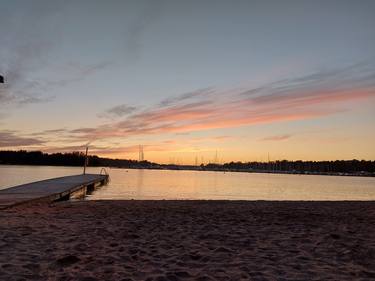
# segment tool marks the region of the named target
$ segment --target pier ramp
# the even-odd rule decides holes
[[[107,184],[109,177],[108,175],[90,174],[83,174],[81,175],[67,176],[29,183],[0,190],[0,209],[8,208],[16,205],[28,203],[36,201],[50,202],[68,200],[71,198],[78,198],[83,197],[93,191],[98,187]]]

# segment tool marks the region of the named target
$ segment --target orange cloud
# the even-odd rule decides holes
[[[368,89],[357,89],[359,90],[342,91],[302,92],[287,96],[275,98],[275,101],[260,102],[255,99],[248,99],[233,101],[226,101],[224,100],[191,104],[189,109],[184,105],[176,105],[172,107],[155,109],[134,115],[129,117],[123,121],[105,125],[94,128],[84,128],[71,131],[80,139],[97,139],[141,135],[172,133],[178,133],[244,126],[249,125],[316,118],[333,114],[346,110],[346,107],[338,107],[346,102],[353,102],[365,99],[374,96],[374,92]]]
[[[130,111],[126,109],[126,114],[122,120],[110,122],[96,127],[75,129],[66,132],[73,141],[86,141],[90,140],[131,137],[133,136],[191,132],[278,122],[310,119],[328,116],[349,110],[354,103],[371,99],[375,97],[375,83],[372,78],[375,71],[362,70],[355,66],[341,70],[328,72],[322,72],[292,79],[287,79],[270,83],[257,88],[240,90],[236,89],[224,91],[212,89],[199,90],[164,100],[153,107],[141,111],[132,107]]]

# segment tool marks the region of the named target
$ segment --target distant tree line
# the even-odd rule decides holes
[[[88,156],[89,166],[104,167],[133,168],[168,169],[210,170],[229,171],[279,172],[294,173],[308,173],[331,174],[345,173],[361,175],[362,174],[371,175],[375,175],[375,161],[359,160],[312,161],[290,161],[286,160],[267,162],[233,162],[222,164],[210,164],[198,166],[185,165],[162,165],[146,161],[140,161],[125,159],[118,159],[104,158],[93,155]],[[82,152],[62,153],[55,153],[49,154],[38,151],[27,151],[21,150],[19,151],[0,151],[0,164],[21,165],[40,165],[63,166],[84,166],[85,156]]]
[[[18,151],[0,151],[0,164],[17,165],[39,165],[62,166],[84,166],[85,157],[84,153],[80,152],[62,153],[54,153],[50,154],[44,153],[40,151],[27,151],[22,150]],[[102,158],[94,155],[94,156],[88,155],[88,162],[89,166],[111,167],[132,168],[150,168],[157,165],[148,161],[138,161],[134,160],[120,159]]]
[[[305,172],[330,173],[358,173],[362,172],[373,173],[375,172],[375,161],[357,160],[345,160],[323,161],[304,161],[300,160],[296,161],[290,161],[286,160],[267,162],[248,162],[244,163],[240,162],[234,162],[226,163],[222,165],[212,164],[208,164],[203,167],[208,168],[222,167],[223,169],[234,170],[244,170],[267,171],[276,171]]]

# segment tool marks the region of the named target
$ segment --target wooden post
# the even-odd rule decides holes
[[[84,169],[83,173],[85,176],[86,172],[86,168],[88,163],[88,157],[87,159],[88,153],[88,146],[86,146],[85,158],[84,165]]]

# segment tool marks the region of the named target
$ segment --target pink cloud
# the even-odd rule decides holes
[[[279,122],[284,122],[320,118],[348,111],[356,103],[370,100],[375,97],[375,84],[367,70],[362,72],[354,67],[338,71],[324,72],[297,78],[273,82],[254,89],[236,89],[223,91],[216,89],[200,90],[168,99],[146,110],[135,112],[127,115],[120,121],[113,121],[103,125],[89,128],[79,128],[67,132],[71,137],[72,141],[83,141],[100,139],[121,138],[134,136],[176,133],[181,134],[192,132]],[[278,140],[287,139],[286,135],[262,139],[266,140]]]
[[[87,139],[95,139],[141,135],[172,133],[180,133],[205,130],[236,127],[259,124],[300,120],[323,117],[345,111],[347,107],[341,106],[348,102],[355,102],[367,99],[374,96],[374,92],[367,89],[357,89],[359,90],[341,91],[303,92],[281,98],[276,98],[274,102],[259,103],[255,100],[249,99],[230,101],[221,100],[217,101],[197,103],[187,109],[185,105],[176,105],[172,107],[154,109],[127,118],[126,120],[109,124],[95,128],[83,128],[72,131],[78,138]]]

